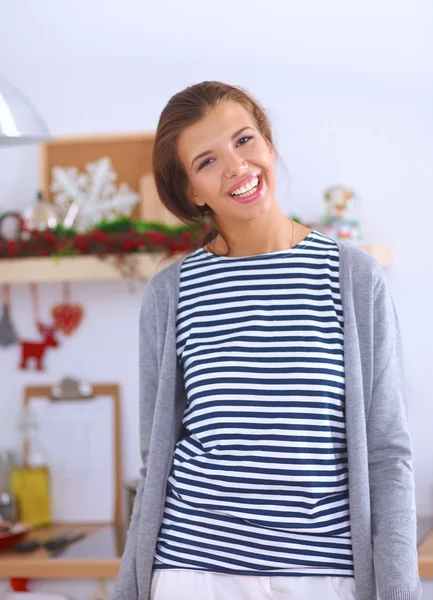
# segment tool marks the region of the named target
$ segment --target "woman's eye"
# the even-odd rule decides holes
[[[242,140],[246,140],[247,141],[253,138],[253,136],[245,136],[241,138],[238,141],[238,143],[242,141]]]
[[[238,145],[241,141],[243,143],[240,145],[243,145],[251,139],[253,139],[254,136],[245,136],[241,138],[237,141]],[[212,159],[205,159],[207,160],[203,161],[198,168],[198,170],[200,170],[208,165]]]
[[[202,163],[201,163],[198,169],[199,170],[200,170],[204,167],[207,166],[207,165],[211,159],[207,159]]]

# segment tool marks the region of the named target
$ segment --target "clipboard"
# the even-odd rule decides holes
[[[50,473],[52,516],[53,523],[96,523],[121,525],[123,521],[121,439],[120,389],[118,384],[103,383],[91,384],[68,377],[55,385],[28,386],[24,388],[24,409],[38,429],[38,440],[45,456]],[[23,447],[24,461],[28,455],[28,448]]]

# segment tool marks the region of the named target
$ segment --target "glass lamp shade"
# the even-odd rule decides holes
[[[45,123],[30,103],[21,92],[5,79],[0,78],[0,145],[28,144],[42,142],[52,138]]]

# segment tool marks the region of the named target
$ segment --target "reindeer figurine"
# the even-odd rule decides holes
[[[47,348],[50,347],[54,348],[59,346],[59,342],[54,335],[56,328],[55,326],[50,327],[38,322],[37,327],[43,338],[43,340],[39,342],[33,342],[25,340],[21,340],[21,359],[20,368],[24,370],[28,368],[27,365],[29,359],[33,358],[36,362],[36,366],[37,370],[44,370],[43,361],[44,355]]]

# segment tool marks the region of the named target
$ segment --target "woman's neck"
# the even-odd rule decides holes
[[[224,255],[235,257],[252,256],[292,248],[292,238],[294,247],[307,236],[312,230],[292,220],[281,213],[277,221],[266,225],[262,224],[259,231],[246,228],[242,233],[228,232],[223,232],[230,245],[230,251],[227,255],[228,248],[223,238],[218,234],[204,249],[215,254]]]

